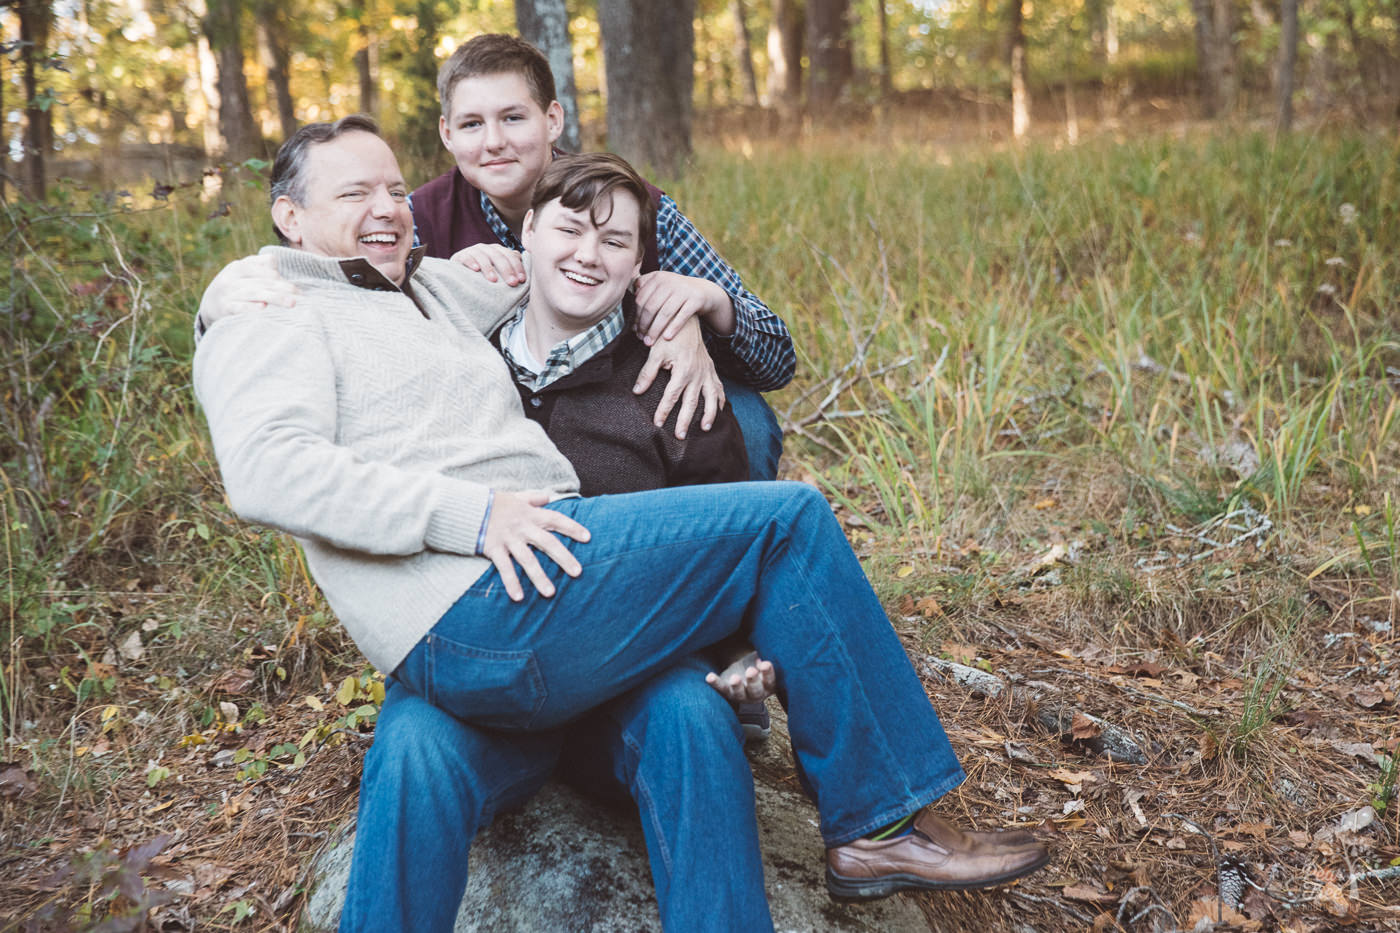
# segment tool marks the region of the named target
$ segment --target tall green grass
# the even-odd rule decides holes
[[[806,427],[789,451],[833,489],[858,489],[862,513],[898,535],[938,535],[961,514],[1015,510],[1029,492],[1004,484],[1007,476],[1071,478],[1111,468],[1166,492],[1154,505],[1156,521],[1181,521],[1183,501],[1220,512],[1242,496],[1270,514],[1284,535],[1310,536],[1320,515],[1349,500],[1370,501],[1394,482],[1394,368],[1400,358],[1396,234],[1397,147],[1390,138],[1183,134],[1119,143],[1101,139],[1075,148],[997,152],[886,140],[830,153],[813,146],[752,147],[748,159],[710,154],[676,195],[789,321],[808,358],[801,380],[816,380],[853,361],[869,375],[831,403],[826,421],[814,409],[823,393],[792,393],[788,417]],[[1250,450],[1243,475],[1224,463],[1231,444]]]

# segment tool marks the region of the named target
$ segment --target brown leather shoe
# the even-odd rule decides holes
[[[1000,885],[1040,869],[1050,858],[1046,848],[1023,830],[1010,833],[967,833],[925,809],[915,819],[913,833],[881,842],[862,839],[828,850],[826,880],[829,893],[837,900],[868,900],[911,889],[966,890]]]

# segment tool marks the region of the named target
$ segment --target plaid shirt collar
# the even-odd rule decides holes
[[[501,244],[522,253],[524,248],[520,241],[512,232],[488,196],[483,192],[478,192],[481,206],[490,228]]]
[[[623,307],[621,303],[594,326],[552,347],[538,374],[522,363],[509,351],[512,338],[524,340],[523,321],[526,308],[522,307],[515,317],[505,325],[501,333],[500,344],[503,355],[517,382],[528,390],[537,392],[570,374],[612,342],[622,332],[625,317]]]

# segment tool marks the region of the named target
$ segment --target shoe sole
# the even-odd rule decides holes
[[[826,873],[826,883],[829,895],[834,900],[842,902],[861,902],[884,898],[899,892],[911,890],[950,891],[976,890],[994,887],[1016,880],[1042,868],[1049,861],[1050,853],[1046,850],[1038,860],[1014,871],[1000,876],[966,881],[933,881],[918,875],[906,874],[894,874],[873,878],[848,878],[838,875],[828,866]]]

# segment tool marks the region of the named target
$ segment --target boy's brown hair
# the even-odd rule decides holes
[[[452,92],[458,83],[465,79],[485,75],[518,74],[525,79],[532,97],[543,111],[557,98],[554,78],[547,59],[536,47],[520,38],[504,34],[482,34],[458,47],[441,67],[436,81],[443,116],[448,118]]]
[[[594,224],[600,226],[610,218],[613,193],[620,191],[632,194],[639,206],[639,238],[636,246],[640,256],[654,237],[656,210],[645,182],[625,159],[610,153],[591,153],[587,154],[556,156],[545,169],[533,192],[531,206],[536,216],[544,205],[558,198],[564,208],[581,212],[586,211]],[[608,205],[609,215],[598,216],[600,205]]]

